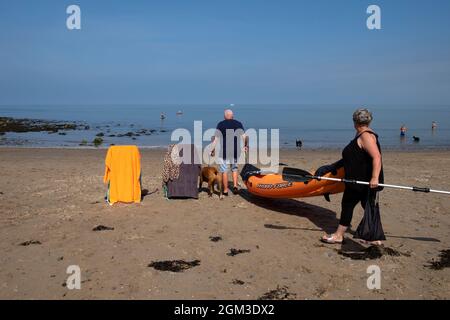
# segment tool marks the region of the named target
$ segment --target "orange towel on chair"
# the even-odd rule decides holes
[[[141,188],[140,177],[141,173],[140,154],[138,148],[135,146],[111,146],[108,150],[105,162],[105,169],[104,182],[109,184],[109,201],[112,205],[117,202],[132,202],[139,203],[141,200]]]

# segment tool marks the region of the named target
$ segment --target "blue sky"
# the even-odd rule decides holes
[[[450,104],[450,0],[421,1],[407,0],[383,1],[348,0],[344,1],[230,0],[135,1],[93,0],[68,1],[58,0],[0,0],[0,104],[89,104],[224,103],[385,104]],[[369,31],[366,27],[366,8],[371,4],[380,5],[382,12],[382,31]],[[80,5],[82,13],[82,30],[70,31],[66,28],[66,7],[71,4]]]

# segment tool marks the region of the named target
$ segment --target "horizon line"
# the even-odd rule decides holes
[[[264,102],[260,103],[256,102],[246,103],[232,103],[210,102],[194,103],[196,102],[184,103],[160,103],[156,102],[148,103],[135,103],[121,102],[119,103],[115,102],[113,103],[0,103],[0,107],[22,107],[45,106],[78,106],[82,107],[95,106],[169,106],[205,106],[209,105],[212,106],[236,107],[241,106],[258,106],[265,105],[270,106],[274,105],[309,106],[333,106],[331,105],[340,106],[345,106],[343,105],[367,107],[374,106],[450,106],[450,103],[427,103],[429,104],[421,103],[376,103],[372,104],[364,103],[321,103],[317,102],[311,103],[306,102],[290,103],[275,102],[271,103]]]

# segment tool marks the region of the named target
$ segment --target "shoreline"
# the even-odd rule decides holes
[[[92,146],[31,146],[9,145],[0,145],[0,149],[10,150],[19,149],[17,150],[28,149],[38,149],[69,150],[106,150],[112,145],[96,147]],[[388,147],[384,149],[382,145],[382,153],[431,153],[435,152],[438,153],[445,153],[450,151],[450,146],[446,147],[434,147],[412,148],[400,148]],[[332,147],[314,148],[302,147],[300,150],[295,147],[279,147],[280,152],[298,152],[299,154],[302,152],[331,152],[342,151],[345,146],[344,144],[342,147],[337,148]],[[141,146],[131,143],[129,144],[114,144],[117,145],[135,145],[141,150],[159,150],[166,151],[168,146]]]
[[[78,147],[74,146],[56,146],[43,147],[33,146],[4,146],[0,145],[0,150],[69,150],[86,150],[93,151],[97,150],[102,151],[106,151],[111,146],[99,147],[87,147],[83,146]],[[405,149],[387,148],[382,150],[382,154],[397,153],[401,154],[404,153],[408,154],[419,153],[417,154],[432,153],[441,154],[450,152],[450,146],[443,148],[437,148],[409,149]],[[298,154],[314,152],[318,153],[335,152],[341,152],[345,145],[341,148],[302,148],[301,150],[297,150],[295,147],[289,148],[279,148],[280,152],[287,152],[298,153]],[[167,150],[167,146],[136,146],[141,150],[146,150],[150,151],[152,150],[164,152]],[[123,145],[135,145],[131,143],[129,144],[120,144]]]
[[[41,115],[24,110],[13,110],[6,113],[4,117],[0,116],[0,147],[75,148],[80,146],[106,145],[141,144],[141,148],[165,148],[170,142],[170,132],[178,128],[187,128],[192,135],[192,119],[175,116],[166,121],[159,121],[159,114],[154,111],[146,113],[136,110],[143,117],[120,118],[113,114],[109,118],[101,119],[96,118],[103,110],[96,109],[91,112],[91,117],[81,118],[61,114],[49,107],[42,106],[36,109],[43,111]],[[344,126],[341,118],[340,122],[331,124],[326,121],[323,125],[314,126],[308,121],[304,119],[298,122],[289,121],[301,115],[300,110],[287,108],[278,111],[282,117],[269,108],[262,108],[266,115],[265,120],[274,117],[274,121],[250,121],[249,128],[261,129],[280,128],[279,145],[281,150],[296,149],[295,143],[298,138],[303,142],[303,150],[342,150],[354,135],[354,131],[351,126]],[[392,124],[391,112],[380,108],[380,122],[373,125],[381,138],[382,150],[407,151],[432,150],[450,150],[450,133],[449,124],[444,120],[448,112],[445,108],[442,110],[438,108],[435,112],[442,120],[437,130],[433,130],[424,126],[424,122],[417,120],[428,118],[427,114],[418,114],[413,123],[408,123],[409,131],[405,138],[400,137],[398,127]],[[198,115],[203,122],[214,127],[217,119],[213,120],[202,108],[194,108],[191,113]],[[241,120],[245,123],[254,118],[253,110],[243,107],[240,111]],[[313,118],[320,114],[321,110],[309,110],[309,116]],[[324,108],[336,115],[342,115],[339,110]],[[420,142],[413,142],[413,136],[420,137]],[[69,119],[74,120],[47,120],[54,118]],[[76,111],[75,105],[68,110]],[[67,127],[75,130],[63,130]],[[404,121],[399,119],[399,124]]]

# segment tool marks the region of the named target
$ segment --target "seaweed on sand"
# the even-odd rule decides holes
[[[114,230],[114,227],[110,227],[102,225],[97,225],[99,226],[94,227],[92,231],[103,231],[108,230],[106,231]]]
[[[189,261],[179,260],[170,260],[172,261],[166,260],[168,261],[154,261],[148,265],[148,266],[160,271],[181,272],[185,271],[186,270],[200,265],[200,260]]]
[[[222,239],[222,237],[220,236],[211,236],[209,237],[210,241],[215,242],[221,241]]]
[[[292,300],[296,298],[296,294],[288,292],[288,287],[286,286],[282,286],[284,287],[277,286],[277,288],[268,292],[267,292],[257,299],[260,300]]]
[[[26,241],[19,244],[21,246],[37,245],[41,245],[42,243],[40,241],[34,240],[28,240],[30,241]]]
[[[233,256],[244,253],[248,253],[251,251],[247,249],[238,249],[232,248],[229,253],[226,254],[229,256]]]
[[[448,250],[441,250],[439,256],[439,260],[437,260],[433,259],[427,267],[434,270],[442,270],[442,269],[450,267],[450,249],[446,249]]]

